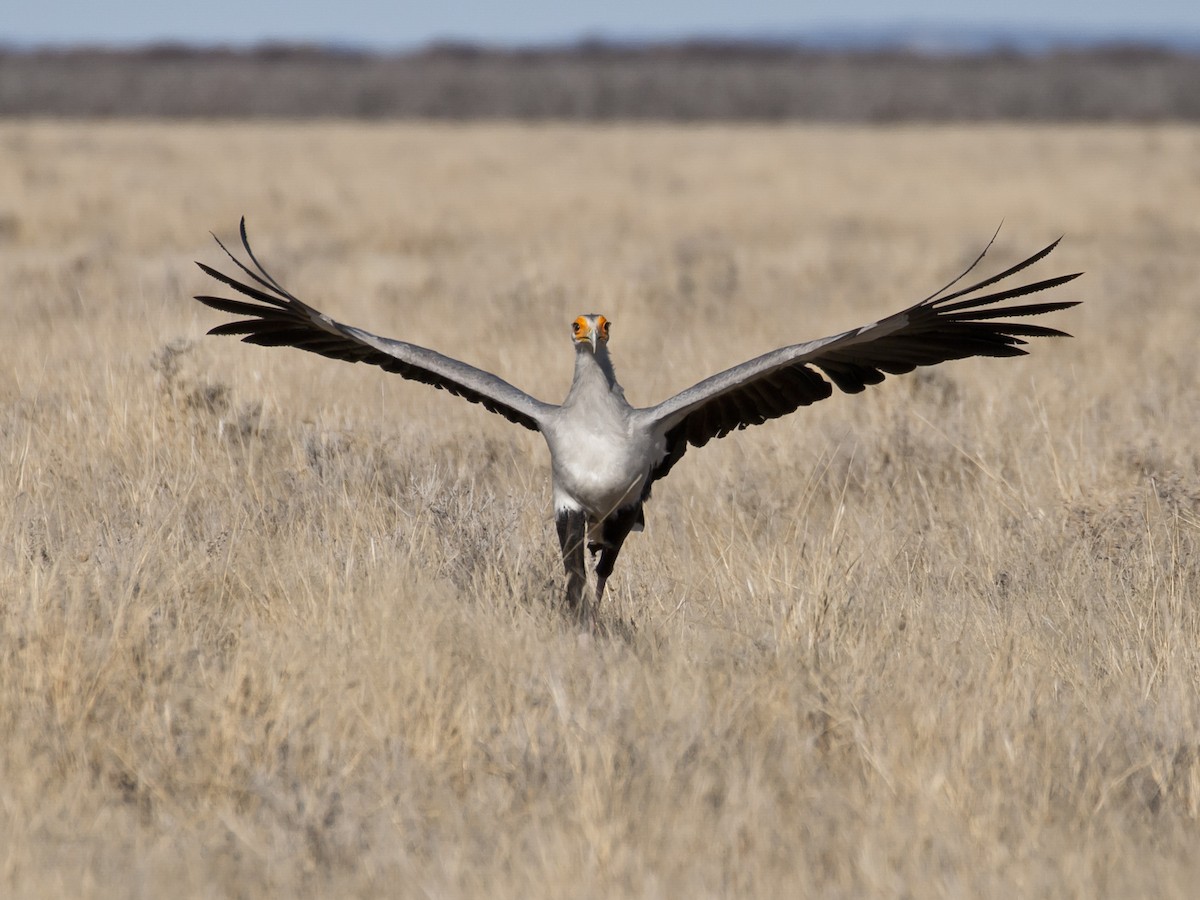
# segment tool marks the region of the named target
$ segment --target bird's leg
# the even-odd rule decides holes
[[[595,569],[597,577],[595,599],[598,607],[602,598],[607,579],[612,573],[617,557],[624,542],[631,531],[642,523],[642,508],[639,504],[618,511],[603,523],[600,558]]]
[[[584,593],[586,586],[586,571],[584,547],[586,536],[586,513],[582,510],[565,508],[557,510],[556,523],[567,579],[566,601],[568,608],[584,617],[588,612]]]
[[[598,609],[602,599],[607,580],[612,571],[619,548],[606,547],[602,550],[600,560],[596,567],[595,605]]]

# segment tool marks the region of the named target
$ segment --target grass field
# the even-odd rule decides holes
[[[1183,127],[709,128],[12,123],[0,124],[0,598],[0,894],[9,897],[313,896],[546,897],[1192,897],[1200,874],[1200,314],[1200,131]],[[562,588],[542,439],[464,402],[375,370],[201,335],[223,319],[187,298],[211,287],[191,262],[223,259],[206,232],[232,237],[244,212],[261,259],[294,292],[342,320],[423,344],[493,370],[545,400],[560,400],[570,379],[569,321],[583,311],[614,319],[612,349],[631,402],[648,404],[762,350],[865,323],[924,296],[959,271],[1004,219],[988,272],[1067,234],[1039,273],[1088,272],[1062,293],[1086,304],[1048,320],[1077,338],[1039,341],[1024,360],[971,360],[917,373],[692,451],[655,491],[645,531],[627,543],[602,612],[609,636],[584,636],[553,608]]]

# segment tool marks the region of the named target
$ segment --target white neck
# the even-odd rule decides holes
[[[576,344],[576,357],[574,374],[570,395],[575,395],[581,392],[598,389],[606,393],[613,393],[623,397],[623,391],[617,382],[611,359],[605,344],[601,343],[593,350],[590,345]]]

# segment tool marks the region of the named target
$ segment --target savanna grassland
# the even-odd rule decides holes
[[[1200,876],[1200,130],[1182,127],[710,127],[8,122],[0,126],[0,887],[5,897],[429,896],[434,897],[1191,897]],[[207,231],[232,239],[244,212],[260,258],[292,291],[342,320],[439,349],[494,371],[545,400],[560,400],[570,379],[569,321],[583,311],[614,319],[612,349],[630,401],[646,405],[762,350],[865,323],[923,297],[962,269],[1004,219],[987,274],[1066,234],[1038,275],[1087,270],[1061,294],[1086,303],[1048,319],[1077,337],[1038,341],[1026,359],[952,362],[690,451],[656,492],[610,583],[600,636],[584,634],[555,608],[562,586],[542,440],[460,400],[369,368],[202,335],[224,318],[188,298],[213,288],[191,261],[223,261]]]

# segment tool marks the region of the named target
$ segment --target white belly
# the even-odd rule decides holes
[[[556,509],[577,508],[585,510],[593,521],[600,521],[619,509],[637,501],[652,467],[662,457],[663,447],[657,447],[649,434],[632,434],[609,427],[601,427],[596,422],[594,427],[575,427],[566,434],[546,435],[553,456],[554,500]]]

